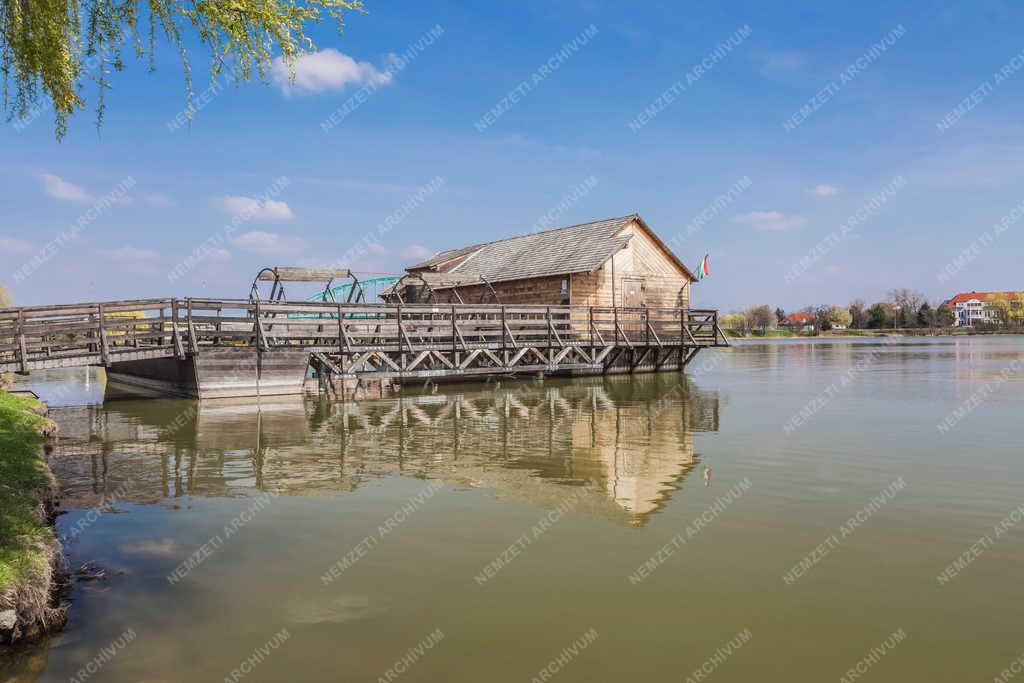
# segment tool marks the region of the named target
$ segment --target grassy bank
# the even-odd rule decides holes
[[[725,328],[723,331],[731,338],[785,338],[798,336],[795,332],[791,330],[780,329],[758,330],[749,330],[745,332],[740,330]]]
[[[56,568],[60,566],[60,547],[50,523],[50,505],[56,493],[56,485],[43,453],[43,444],[55,426],[44,416],[45,406],[34,399],[19,397],[0,390],[0,641],[20,639],[45,629],[62,619],[61,611],[50,606]]]

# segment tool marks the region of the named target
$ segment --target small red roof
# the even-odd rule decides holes
[[[814,319],[812,314],[805,312],[797,312],[787,316],[788,321],[793,324],[805,324],[812,323]]]

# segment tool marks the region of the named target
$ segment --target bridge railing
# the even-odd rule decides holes
[[[726,342],[718,327],[716,311],[699,309],[463,304],[345,304],[318,302],[273,303],[223,299],[190,298],[186,299],[152,299],[0,309],[0,370],[27,370],[31,361],[56,366],[63,364],[107,364],[116,356],[124,358],[195,353],[204,347],[256,346],[262,349],[289,347],[341,353],[356,351],[417,352],[433,348],[457,350],[579,346],[708,346]]]
[[[158,299],[0,309],[0,365],[17,361],[23,365],[33,358],[53,359],[95,357],[99,363],[106,361],[109,348],[115,346],[149,347],[164,344],[172,317],[169,311],[172,300]]]

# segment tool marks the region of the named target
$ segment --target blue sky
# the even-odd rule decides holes
[[[959,291],[1024,288],[1019,260],[1024,242],[1021,104],[1024,81],[1024,9],[1007,2],[816,3],[394,2],[367,1],[368,14],[350,16],[342,37],[325,26],[314,31],[322,53],[297,65],[297,80],[215,86],[189,126],[173,127],[185,104],[182,71],[172,48],[159,49],[155,74],[130,57],[126,73],[114,74],[104,127],[97,133],[91,108],[76,116],[64,141],[55,141],[51,115],[0,125],[0,277],[21,304],[32,304],[146,296],[246,296],[254,273],[263,265],[327,265],[347,260],[356,272],[393,272],[437,250],[529,231],[548,215],[553,226],[637,212],[667,241],[690,266],[709,252],[712,276],[694,287],[694,305],[732,309],[761,302],[793,310],[809,305],[881,299],[891,287],[916,287],[934,301]],[[204,54],[193,51],[197,94],[209,85]],[[361,91],[360,103],[335,125],[321,125]],[[98,211],[93,206],[127,181],[125,197]],[[902,186],[865,213],[865,206],[897,177]],[[829,240],[859,209],[863,218],[839,240]],[[204,257],[170,277],[174,269],[205,243]],[[59,238],[92,210],[72,239]],[[395,61],[419,41],[415,59]],[[24,270],[50,244],[50,257]]]

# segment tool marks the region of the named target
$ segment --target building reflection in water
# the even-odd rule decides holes
[[[507,382],[502,385],[440,386],[435,393],[408,392],[397,398],[339,403],[303,398],[247,403],[172,401],[125,401],[53,411],[62,431],[53,465],[66,493],[65,507],[89,507],[112,497],[129,502],[171,502],[180,496],[250,496],[254,489],[279,490],[285,495],[323,495],[353,490],[372,477],[400,474],[489,489],[498,497],[553,507],[588,484],[574,509],[629,524],[640,524],[657,511],[698,465],[693,434],[718,431],[719,401],[717,393],[697,388],[686,375],[666,374]]]

